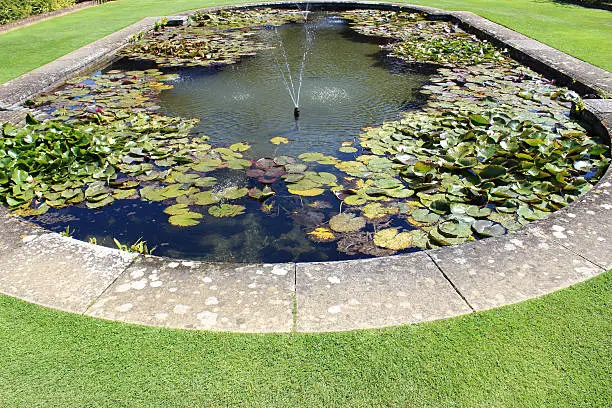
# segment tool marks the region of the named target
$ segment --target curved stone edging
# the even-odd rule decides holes
[[[63,237],[9,215],[6,209],[0,207],[0,292],[46,306],[107,319],[169,327],[252,332],[311,332],[345,330],[414,323],[459,315],[509,304],[545,294],[577,283],[612,268],[612,172],[611,167],[593,189],[571,205],[510,235],[449,247],[396,256],[352,261],[248,265],[200,262],[131,254]],[[424,11],[436,18],[446,18],[460,23],[463,28],[494,39],[510,48],[515,55],[536,69],[563,78],[576,78],[576,86],[590,92],[599,90],[612,91],[612,74],[576,59],[471,13],[451,12],[424,7],[385,3],[317,2],[314,7],[333,8],[365,7]],[[102,39],[25,75],[0,86],[0,108],[10,106],[12,114],[25,99],[114,56],[131,35],[151,27],[155,19],[150,18]],[[600,132],[609,135],[612,131],[612,99],[585,100],[584,119]],[[294,3],[280,3],[286,7],[295,7]],[[233,8],[253,7],[257,5],[241,5]]]

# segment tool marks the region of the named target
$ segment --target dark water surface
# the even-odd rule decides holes
[[[162,92],[160,104],[163,114],[201,119],[194,132],[210,136],[213,146],[247,141],[253,148],[244,152],[245,158],[253,159],[318,151],[348,161],[361,153],[349,154],[337,152],[342,142],[354,140],[362,127],[398,118],[401,111],[419,106],[418,88],[429,78],[426,74],[412,71],[383,56],[376,42],[355,34],[338,18],[326,18],[306,25],[291,25],[261,32],[261,39],[278,48],[260,51],[256,56],[245,58],[238,64],[217,68],[191,68],[166,70],[180,75],[173,83],[174,89]],[[141,237],[151,247],[158,247],[153,254],[215,261],[266,262],[332,260],[356,258],[336,251],[336,243],[323,244],[310,242],[304,234],[339,212],[339,201],[328,191],[323,196],[302,198],[288,194],[282,180],[272,186],[277,192],[271,214],[261,212],[259,202],[249,198],[231,201],[247,207],[246,214],[233,218],[216,218],[209,215],[206,207],[194,207],[205,215],[200,225],[186,228],[172,227],[163,211],[167,204],[134,200],[122,200],[99,210],[75,207],[53,209],[35,221],[58,232],[69,226],[78,240],[96,237],[98,244],[114,246],[112,239],[116,238],[123,243],[132,243]],[[283,54],[278,46],[280,40],[284,45],[294,78],[299,69],[308,34],[312,40],[311,51],[306,60],[300,103],[301,115],[299,122],[294,120],[292,101],[279,73],[279,65],[284,66]],[[206,175],[217,177],[220,189],[234,185],[241,187],[262,186],[255,181],[246,177],[243,170],[217,170]],[[287,137],[291,143],[275,146],[268,141],[275,136]],[[330,208],[316,209],[308,205],[316,200],[328,202]],[[314,165],[309,170],[338,172],[333,166]],[[108,68],[134,69],[134,64],[120,62]]]

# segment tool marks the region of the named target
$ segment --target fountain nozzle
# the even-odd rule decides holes
[[[295,107],[294,110],[294,117],[297,121],[298,120],[300,115],[300,111],[298,107]]]

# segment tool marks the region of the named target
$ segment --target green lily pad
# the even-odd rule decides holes
[[[224,198],[232,200],[244,197],[248,194],[248,188],[241,188],[233,186],[228,188],[224,190],[219,192],[218,195]]]
[[[171,215],[177,215],[184,214],[189,212],[189,207],[185,204],[176,204],[166,208],[163,212],[166,214]]]
[[[341,233],[350,232],[354,232],[359,230],[365,227],[366,223],[366,218],[360,217],[353,213],[342,213],[334,216],[330,219],[329,224],[330,227],[333,231]]]
[[[488,220],[478,220],[472,223],[472,229],[479,235],[485,237],[491,237],[504,235],[506,233],[506,229],[502,225],[494,223]]]
[[[199,220],[203,217],[202,214],[188,211],[188,212],[181,213],[176,215],[169,216],[169,223],[175,226],[184,227],[194,226],[199,224],[200,222]]]
[[[226,204],[222,204],[218,206],[213,206],[208,209],[209,214],[215,217],[233,217],[244,214],[246,207],[239,205]]]
[[[393,250],[401,250],[406,249],[412,246],[412,235],[407,232],[399,232],[399,230],[395,228],[390,228],[378,231],[374,236],[374,244],[380,247]]]

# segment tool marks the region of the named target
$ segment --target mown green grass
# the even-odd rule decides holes
[[[46,309],[0,295],[0,407],[83,407],[314,406],[541,407],[612,407],[610,380],[612,376],[612,271],[600,277],[546,297],[495,310],[437,322],[389,329],[323,334],[246,335],[160,329],[108,322]],[[224,2],[184,0],[122,0],[0,35],[0,83],[19,75],[149,15],[160,15]],[[610,25],[612,13],[550,3],[545,1],[423,0],[418,3],[446,8],[470,10],[604,68],[612,69]]]
[[[0,82],[4,82],[51,61],[93,41],[127,26],[147,16],[159,16],[197,8],[243,2],[247,0],[119,0],[0,35]],[[573,5],[565,5],[546,0],[416,0],[405,2],[455,10],[466,10],[474,12],[607,70],[612,71],[612,15],[609,11],[585,8]]]
[[[0,407],[137,407],[270,406],[371,407],[378,406],[445,407],[612,407],[611,369],[612,303],[612,271],[594,279],[548,296],[504,308],[436,322],[387,329],[323,334],[249,335],[161,329],[98,320],[43,308],[4,296],[0,298]]]

